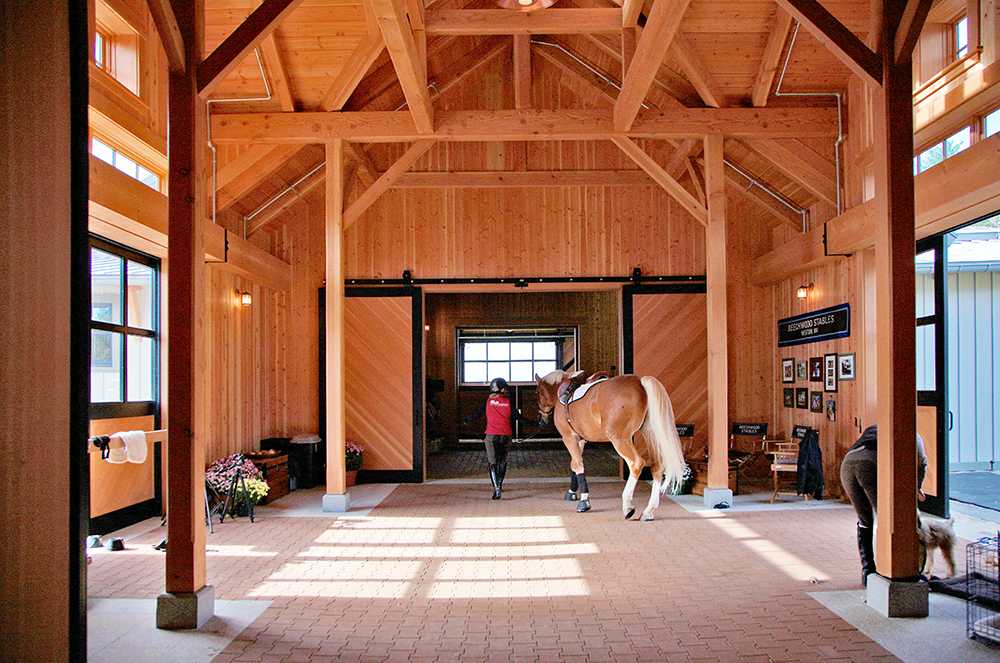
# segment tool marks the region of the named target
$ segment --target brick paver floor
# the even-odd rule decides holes
[[[574,503],[562,501],[563,488],[551,482],[524,480],[510,485],[502,500],[493,501],[479,481],[399,485],[385,500],[362,516],[281,517],[259,508],[255,524],[244,517],[218,525],[208,537],[207,574],[218,599],[269,600],[273,603],[215,659],[220,663],[363,661],[443,662],[448,661],[626,662],[635,661],[896,661],[892,655],[809,596],[809,592],[859,588],[854,514],[850,508],[775,511],[687,510],[665,497],[653,522],[624,521],[620,508],[621,481],[591,482],[594,511],[578,515]],[[162,591],[164,555],[151,549],[162,531],[136,537],[125,552],[96,556],[89,573],[90,597],[152,598]],[[644,504],[650,488],[644,483],[637,489],[637,501]]]

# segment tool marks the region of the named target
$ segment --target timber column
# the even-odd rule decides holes
[[[876,91],[874,112],[875,136],[885,137],[875,152],[876,200],[879,221],[876,228],[876,291],[878,427],[878,487],[876,560],[878,573],[868,576],[868,604],[887,617],[923,617],[928,615],[927,584],[918,580],[917,495],[915,329],[915,220],[913,171],[912,68],[910,52],[900,53],[897,34],[907,1],[885,0],[882,6],[882,31],[879,52],[882,58],[883,86]]]
[[[709,439],[708,486],[704,492],[704,503],[712,507],[723,502],[732,505],[733,493],[729,487],[728,462],[728,341],[727,308],[727,243],[723,137],[720,133],[705,136],[705,179],[708,219],[706,234],[707,330],[708,364],[708,435]]]
[[[343,140],[338,138],[326,143],[326,290],[326,426],[325,437],[327,468],[326,475],[327,488],[323,500],[323,511],[328,512],[347,512],[350,508],[350,496],[346,489],[345,459],[346,417],[344,347],[345,303],[343,259],[342,251],[344,222],[343,200],[344,196]]]
[[[214,615],[214,589],[206,584],[204,467],[205,463],[204,280],[205,166],[206,133],[205,104],[198,97],[197,74],[203,40],[203,6],[200,0],[173,0],[172,7],[185,47],[185,71],[172,68],[169,77],[169,157],[167,285],[168,329],[168,370],[167,511],[166,592],[158,597],[156,625],[164,629],[198,629]]]

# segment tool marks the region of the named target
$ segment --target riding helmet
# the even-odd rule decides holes
[[[494,378],[490,384],[490,389],[491,393],[499,393],[507,389],[507,385],[506,381],[502,378]]]

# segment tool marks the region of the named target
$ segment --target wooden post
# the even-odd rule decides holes
[[[343,183],[344,175],[342,139],[335,139],[326,144],[326,322],[326,420],[327,492],[323,504],[324,511],[343,512],[350,508],[346,487],[345,461],[346,419],[344,344],[345,307],[343,257],[342,253],[344,214]]]
[[[158,597],[156,627],[170,629],[198,628],[214,615],[214,590],[206,584],[205,533],[205,383],[204,300],[205,164],[206,124],[204,103],[198,99],[195,63],[200,61],[204,14],[201,0],[174,0],[173,7],[186,47],[186,71],[169,73],[169,155],[167,295],[169,326],[166,334],[169,345],[167,399],[169,433],[167,443],[167,511],[166,592]]]
[[[876,280],[878,431],[878,522],[876,547],[877,575],[869,576],[869,605],[888,616],[927,616],[926,584],[914,582],[919,572],[917,532],[915,314],[915,259],[912,97],[912,65],[909,56],[896,61],[893,43],[905,0],[888,0],[883,4],[881,46],[883,84],[875,96],[875,176],[877,209],[875,274]]]
[[[706,250],[708,377],[708,426],[709,448],[708,485],[705,495],[705,502],[714,505],[722,501],[731,501],[728,480],[728,341],[727,314],[727,244],[724,149],[724,138],[720,133],[705,136],[705,173],[708,214],[708,227],[706,233]]]

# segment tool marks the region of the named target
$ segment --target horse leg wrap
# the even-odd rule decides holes
[[[577,512],[585,512],[590,510],[591,506],[589,500],[589,491],[586,479],[584,473],[579,473],[578,477],[580,492],[580,502],[577,508]]]
[[[575,501],[580,500],[576,492],[579,486],[577,476],[575,472],[571,472],[570,486],[569,490],[564,497],[564,501]]]

